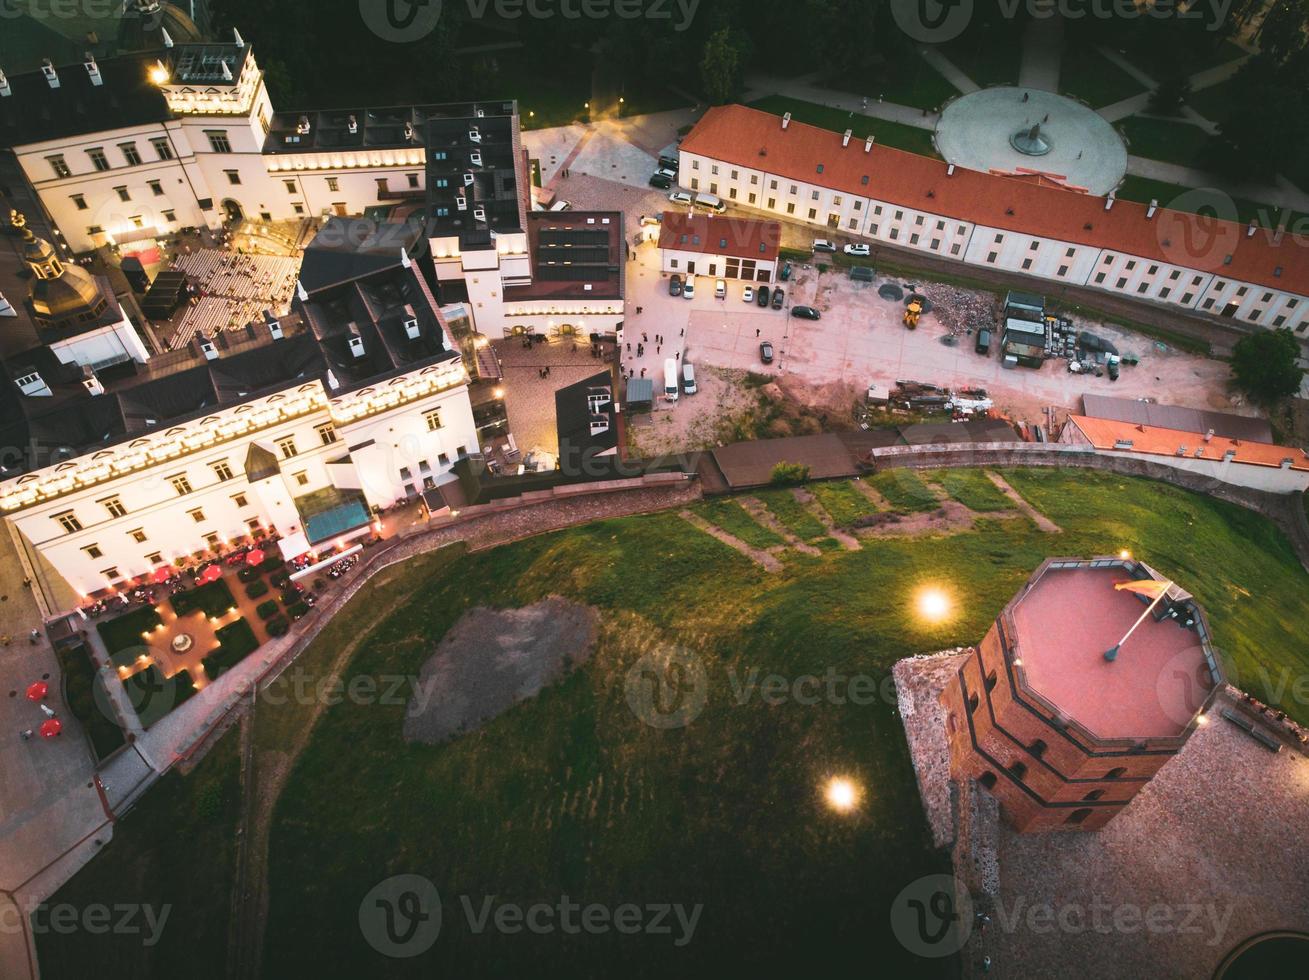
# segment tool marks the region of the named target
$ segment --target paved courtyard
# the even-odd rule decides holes
[[[500,358],[503,372],[501,387],[504,393],[505,408],[516,445],[524,457],[538,448],[556,456],[559,452],[555,396],[557,391],[608,369],[610,363],[594,355],[594,349],[588,339],[561,337],[537,342],[528,347],[518,337],[495,340],[492,344]],[[604,344],[603,349],[612,352],[612,344]],[[543,377],[541,372],[548,368],[548,376]]]
[[[947,161],[973,170],[1014,172],[1025,169],[1059,176],[1075,187],[1087,188],[1092,194],[1103,195],[1116,187],[1127,172],[1128,156],[1126,146],[1111,124],[1091,109],[1071,99],[1047,91],[1009,87],[993,87],[957,99],[943,111],[935,134],[936,146]],[[1011,135],[1039,124],[1042,138],[1050,144],[1050,152],[1043,156],[1029,156],[1014,149],[1010,142]]]

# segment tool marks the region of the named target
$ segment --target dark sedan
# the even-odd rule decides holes
[[[772,364],[774,360],[774,350],[772,345],[769,341],[765,341],[760,344],[760,355],[762,363],[766,365]]]
[[[780,288],[774,288],[771,304],[773,310],[779,310],[783,308],[785,297],[784,290]]]
[[[809,320],[819,320],[821,316],[820,312],[815,308],[807,306],[796,306],[791,309],[791,316]]]
[[[674,297],[681,296],[683,291],[683,281],[681,275],[673,274],[669,281],[669,295]]]
[[[770,294],[770,289],[766,286],[762,285],[758,287],[757,298],[758,305],[763,308],[767,308],[769,304]]]

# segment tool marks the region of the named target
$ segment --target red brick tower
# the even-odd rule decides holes
[[[940,696],[946,710],[953,777],[974,779],[998,798],[1005,818],[1020,832],[1099,829],[1112,819],[1181,748],[1224,680],[1221,665],[1210,645],[1207,621],[1192,597],[1173,583],[1111,662],[1104,656],[1146,611],[1153,599],[1113,587],[1125,581],[1167,581],[1142,562],[1121,558],[1047,559],[1004,611]]]

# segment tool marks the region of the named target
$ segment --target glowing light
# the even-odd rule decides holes
[[[856,808],[860,800],[861,794],[858,786],[850,779],[838,776],[830,779],[824,789],[824,797],[829,807],[837,812],[848,813]]]
[[[1126,549],[1122,549],[1119,553],[1119,558],[1125,560],[1129,559],[1133,556],[1130,551]]]
[[[937,622],[943,621],[950,616],[952,609],[952,603],[946,592],[939,587],[933,586],[928,586],[919,591],[916,598],[916,604],[919,614],[928,621]]]
[[[171,77],[167,68],[161,61],[157,61],[154,65],[149,68],[149,78],[152,83],[159,86],[163,86],[169,82]]]
[[[1206,726],[1209,722],[1207,715],[1202,714],[1197,717],[1196,721],[1199,726]]]
[[[504,390],[501,386],[494,389],[493,394],[496,399],[503,399],[504,395]]]

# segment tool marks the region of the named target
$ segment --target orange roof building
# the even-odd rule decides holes
[[[693,213],[666,211],[662,216],[658,241],[662,271],[666,273],[698,274],[730,279],[770,282],[777,267],[781,237],[780,223],[736,216],[730,217]]]
[[[740,105],[711,107],[681,144],[680,181],[691,190],[714,194],[731,204],[782,215],[820,227],[980,265],[989,265],[1069,284],[1086,285],[1267,326],[1309,331],[1309,249],[1289,233],[1068,190],[1048,181],[977,172],[880,144],[873,138],[829,131]]]

